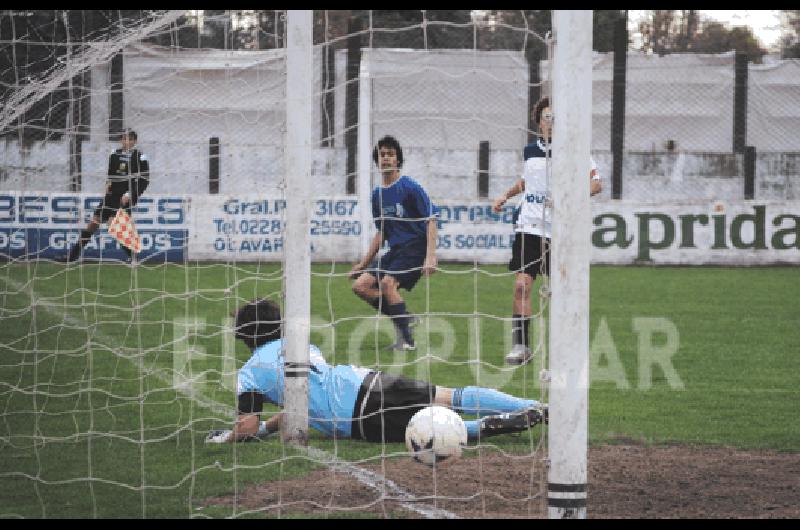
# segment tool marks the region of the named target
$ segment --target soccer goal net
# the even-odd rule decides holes
[[[286,11],[7,10],[0,13],[0,399],[0,517],[464,517],[547,516],[548,484],[557,483],[561,507],[585,509],[585,428],[569,445],[584,443],[584,456],[578,455],[578,489],[549,476],[548,425],[543,423],[493,436],[480,420],[550,401],[550,384],[563,390],[582,377],[554,380],[548,363],[552,282],[543,267],[554,252],[539,243],[527,276],[510,265],[522,202],[542,200],[541,221],[560,231],[557,188],[517,189],[525,167],[524,153],[541,138],[533,113],[541,98],[550,96],[556,125],[552,151],[541,151],[545,178],[557,180],[559,152],[583,170],[583,143],[558,142],[559,120],[577,127],[587,93],[568,85],[554,91],[569,76],[559,69],[592,46],[590,14],[588,46],[558,56],[558,21],[547,11],[312,11],[307,41],[299,41]],[[422,465],[405,443],[354,440],[357,424],[334,429],[342,403],[368,401],[327,379],[319,382],[317,364],[342,365],[431,384],[453,394],[451,402],[472,434],[460,457]],[[291,439],[261,432],[254,443],[206,443],[210,431],[231,429],[241,406],[242,371],[254,352],[236,337],[236,311],[248,302],[267,298],[278,304],[284,316],[284,343],[313,344],[311,357],[255,367],[281,374],[252,387],[267,397],[259,420],[269,422],[281,412],[271,397],[293,404],[299,390],[309,411],[307,434]],[[391,282],[375,282],[380,301],[373,305],[355,290],[351,272],[392,218],[399,233],[436,238],[433,268],[421,256],[429,249],[381,241],[376,271],[403,280],[391,294]],[[142,248],[132,253],[107,230],[112,216],[127,205]],[[397,176],[382,168],[378,141],[393,136],[403,153]],[[588,307],[570,306],[577,336]],[[394,202],[397,177],[413,188]],[[555,261],[571,266],[587,256],[564,255]],[[412,211],[428,197],[430,208],[418,215]],[[389,246],[402,257],[390,268]],[[313,415],[329,408],[333,417]]]

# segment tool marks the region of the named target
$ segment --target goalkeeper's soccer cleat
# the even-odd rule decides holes
[[[547,423],[547,405],[540,405],[512,413],[505,413],[497,415],[487,416],[480,420],[480,434],[489,436],[512,433],[521,432],[541,423]]]
[[[506,355],[505,360],[506,364],[513,365],[522,365],[528,363],[533,358],[533,354],[529,348],[523,344],[515,344],[510,353]]]

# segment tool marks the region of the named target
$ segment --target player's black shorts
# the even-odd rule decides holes
[[[372,274],[379,281],[385,275],[390,275],[398,281],[399,287],[411,291],[421,276],[426,254],[426,245],[415,244],[401,247],[393,247],[385,254],[375,259],[364,272]]]
[[[128,182],[115,182],[107,186],[106,191],[107,192],[102,201],[95,211],[94,216],[99,218],[101,223],[104,223],[115,216],[121,205],[122,196],[128,191],[129,187]],[[129,202],[125,210],[130,216],[131,212],[131,203]]]
[[[512,248],[512,257],[508,265],[509,270],[517,272],[523,272],[535,278],[539,274],[549,275],[550,263],[550,239],[527,233],[521,232],[516,232]],[[544,241],[544,248],[541,242]],[[544,259],[541,258],[544,252]]]
[[[432,405],[435,397],[436,387],[426,382],[379,372],[371,372],[363,382],[354,407],[351,438],[374,442],[404,442],[406,426],[414,414],[423,408]]]

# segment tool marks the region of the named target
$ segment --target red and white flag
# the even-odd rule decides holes
[[[116,239],[123,245],[136,253],[140,252],[141,246],[141,241],[133,221],[124,209],[119,209],[115,216],[109,224],[108,233]]]

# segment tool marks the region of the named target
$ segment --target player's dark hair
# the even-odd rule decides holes
[[[267,299],[259,299],[245,304],[238,309],[235,316],[235,337],[241,340],[252,350],[268,342],[281,338],[281,314],[279,305],[271,300]]]
[[[125,136],[134,141],[138,141],[138,136],[136,132],[134,130],[130,129],[126,129],[122,132],[122,136]]]
[[[398,163],[398,168],[403,166],[403,153],[399,143],[393,136],[387,135],[379,140],[373,151],[373,159],[376,165],[378,165],[378,161],[379,149],[383,147],[391,148],[395,150]]]
[[[542,97],[536,104],[534,108],[534,123],[535,127],[538,127],[540,122],[542,112],[546,107],[550,107],[550,102],[549,97]]]

